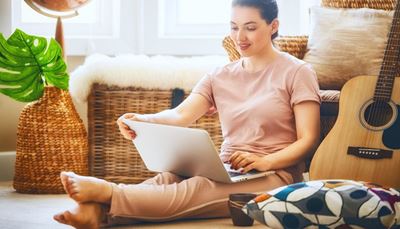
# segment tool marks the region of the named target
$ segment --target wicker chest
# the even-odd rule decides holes
[[[91,175],[105,179],[110,181],[126,183],[138,183],[154,175],[154,173],[147,170],[133,144],[122,137],[117,126],[116,121],[122,114],[129,112],[133,112],[142,114],[158,112],[172,107],[177,100],[183,99],[175,96],[174,89],[166,90],[147,89],[130,87],[120,87],[94,84],[88,99],[88,116],[89,138],[89,165]],[[217,114],[209,117],[204,117],[191,126],[207,130],[218,149],[222,141],[218,116]],[[189,91],[183,91],[182,95],[187,96]]]

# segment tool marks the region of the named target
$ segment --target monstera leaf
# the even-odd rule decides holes
[[[62,50],[58,43],[52,38],[49,43],[46,38],[29,35],[17,29],[9,38],[7,41],[0,32],[0,92],[16,100],[23,102],[29,102],[39,99],[43,94],[45,85],[51,85],[65,90],[68,89],[68,81],[69,77],[66,71],[66,65],[62,57]]]

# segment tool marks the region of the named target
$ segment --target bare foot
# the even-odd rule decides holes
[[[109,204],[111,200],[112,190],[112,184],[104,180],[93,177],[83,176],[78,175],[72,172],[61,172],[60,177],[65,190],[70,197],[79,203],[89,202],[93,202],[104,203]]]
[[[60,223],[70,225],[78,229],[95,229],[99,228],[102,215],[102,210],[100,204],[94,203],[86,203],[84,204],[79,204],[75,209],[62,212],[53,216],[53,219]]]

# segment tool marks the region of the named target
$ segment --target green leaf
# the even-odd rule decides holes
[[[49,84],[64,90],[68,89],[69,76],[66,70],[66,65],[62,57],[62,50],[58,43],[52,38],[49,43],[46,38],[37,36],[29,35],[18,29],[6,40],[0,32],[0,93],[4,94],[18,101],[25,102],[35,101],[43,95],[44,86]]]

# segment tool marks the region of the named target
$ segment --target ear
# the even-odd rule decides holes
[[[279,20],[277,19],[275,19],[271,22],[272,34],[276,34],[274,33],[278,32],[279,26]]]

